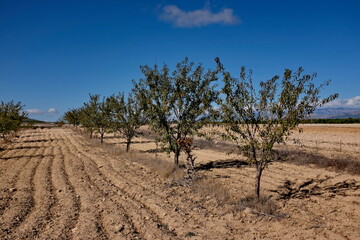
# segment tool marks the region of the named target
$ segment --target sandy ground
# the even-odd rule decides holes
[[[271,196],[279,207],[279,214],[275,216],[259,215],[248,209],[240,210],[233,204],[220,204],[211,197],[202,195],[187,186],[171,185],[171,179],[161,177],[145,166],[126,158],[127,154],[115,155],[93,145],[85,138],[69,129],[54,129],[30,130],[23,132],[12,143],[5,145],[0,153],[0,239],[360,239],[360,177],[321,169],[310,166],[298,166],[285,163],[275,163],[265,170],[262,185],[262,194]],[[253,187],[254,169],[249,167],[235,166],[214,168],[198,173],[212,179],[229,193],[233,199],[240,199],[251,192]],[[200,149],[195,151],[198,164],[226,160],[235,160],[239,157],[212,150]],[[136,150],[146,151],[157,148],[155,143],[148,139],[140,138],[131,146]],[[290,183],[291,194],[285,195],[281,188],[288,179]],[[115,142],[124,147],[120,139],[108,138],[107,142]],[[160,153],[159,158],[167,159],[166,155]],[[352,131],[344,135],[343,142]]]

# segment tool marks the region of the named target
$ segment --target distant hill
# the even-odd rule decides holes
[[[29,123],[46,123],[46,122],[39,120],[28,118],[27,118],[22,122]]]
[[[313,119],[335,119],[354,118],[360,118],[360,108],[319,108],[321,109],[317,109],[313,115],[310,117]]]

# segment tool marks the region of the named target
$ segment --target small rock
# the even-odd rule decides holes
[[[9,191],[11,193],[16,192],[18,190],[15,188],[10,188]]]
[[[245,208],[243,212],[246,214],[251,214],[252,212],[253,211],[249,208]]]
[[[115,227],[115,232],[118,233],[122,232],[125,228],[125,226],[123,225],[119,225]]]

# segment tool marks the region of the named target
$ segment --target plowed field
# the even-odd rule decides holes
[[[264,173],[262,189],[264,194],[271,195],[279,207],[280,217],[255,214],[249,210],[243,211],[236,207],[236,201],[228,204],[220,204],[211,197],[202,195],[191,187],[171,184],[171,179],[162,177],[147,167],[129,159],[130,154],[111,154],[102,148],[90,143],[86,138],[69,129],[53,129],[26,130],[0,151],[0,239],[239,239],[360,239],[360,177],[307,166],[298,166],[285,163],[274,163]],[[228,191],[232,199],[239,199],[253,190],[254,168],[239,166],[227,168],[217,168],[199,172],[214,181]],[[208,150],[197,150],[198,162],[202,163],[230,158],[225,153]],[[287,179],[293,183],[291,195],[281,199],[281,187]],[[142,144],[140,140],[134,147],[140,149],[151,148],[153,143]]]

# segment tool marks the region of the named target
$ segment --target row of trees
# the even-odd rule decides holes
[[[137,102],[131,93],[126,99],[123,93],[118,95],[113,95],[109,97],[103,97],[102,99],[100,95],[90,95],[89,101],[84,103],[82,107],[76,109],[72,109],[65,113],[63,118],[67,122],[77,127],[80,125],[90,134],[90,138],[92,138],[94,133],[98,133],[100,135],[101,143],[103,143],[104,136],[106,132],[113,132],[118,133],[126,140],[127,144],[126,150],[129,151],[132,138],[139,134],[138,129],[140,126],[145,124],[145,120],[143,112],[138,101]]]
[[[16,103],[14,101],[6,102],[1,101],[0,108],[0,136],[4,138],[8,135],[9,135],[17,131],[21,128],[21,125],[26,118],[27,114],[24,110],[23,112],[23,107],[24,107],[20,102]]]
[[[360,118],[343,118],[339,119],[340,118],[336,119],[310,119],[302,120],[301,123],[308,124],[308,123],[311,124],[315,123],[316,124],[320,123],[321,124],[345,124],[360,123]]]
[[[140,67],[144,77],[138,81],[133,82],[134,88],[126,101],[123,94],[100,99],[100,95],[90,95],[90,101],[78,109],[71,110],[65,114],[65,120],[74,125],[80,124],[92,134],[95,131],[99,133],[102,141],[105,132],[110,129],[121,133],[123,137],[127,139],[129,148],[132,137],[136,135],[136,129],[146,122],[152,131],[158,133],[158,139],[163,149],[174,154],[174,164],[179,166],[179,157],[182,152],[187,155],[188,165],[193,169],[195,157],[192,153],[193,138],[200,134],[199,130],[207,123],[221,123],[222,130],[212,133],[227,140],[234,141],[241,152],[257,170],[255,185],[256,197],[260,196],[260,181],[263,171],[276,157],[276,153],[273,148],[275,144],[285,142],[286,138],[297,125],[312,114],[316,108],[336,98],[337,93],[325,98],[320,98],[320,91],[331,82],[326,82],[316,87],[313,82],[317,74],[305,75],[301,67],[296,72],[286,69],[282,77],[276,76],[266,81],[261,82],[259,87],[254,86],[252,78],[252,72],[241,68],[240,77],[235,79],[224,67],[218,58],[215,59],[216,65],[215,69],[205,70],[201,64],[196,65],[186,58],[182,62],[178,63],[175,70],[171,72],[167,65],[160,68],[156,65],[152,68],[146,65]],[[223,86],[219,88],[214,84],[222,77]]]

